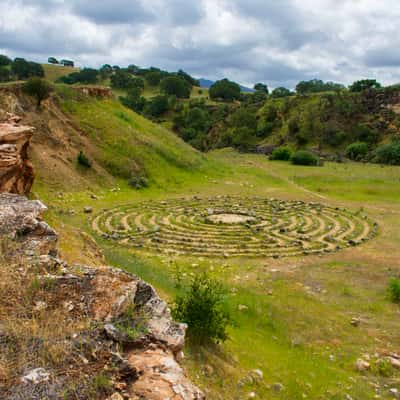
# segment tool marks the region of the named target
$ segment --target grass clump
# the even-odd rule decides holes
[[[208,342],[223,342],[228,338],[227,329],[232,323],[230,313],[225,309],[224,296],[224,292],[220,283],[212,279],[206,274],[201,274],[194,277],[189,287],[185,290],[183,294],[177,295],[172,310],[173,317],[179,321],[188,324],[188,337],[194,342],[200,344],[204,344]]]
[[[283,146],[281,147],[279,147],[273,150],[272,154],[270,156],[270,160],[277,160],[288,161],[291,159],[292,155],[292,151],[289,147]]]
[[[400,304],[400,279],[396,278],[392,278],[389,283],[389,289],[388,287],[390,300],[394,303]]]
[[[291,160],[292,164],[297,165],[312,166],[316,166],[321,165],[320,160],[317,156],[310,152],[305,150],[300,150],[298,151],[292,155]]]

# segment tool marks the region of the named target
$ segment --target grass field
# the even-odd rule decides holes
[[[146,256],[125,247],[120,247],[95,236],[109,263],[137,274],[154,285],[165,298],[172,300],[176,292],[175,281],[177,274],[185,281],[197,272],[206,271],[222,281],[229,292],[227,302],[237,324],[230,331],[230,340],[218,348],[199,348],[187,347],[185,364],[192,379],[202,387],[210,399],[245,399],[254,394],[259,399],[393,399],[389,389],[400,389],[400,371],[388,365],[383,357],[391,352],[399,352],[400,342],[399,318],[400,308],[388,300],[386,289],[391,276],[400,276],[400,168],[371,165],[326,163],[324,167],[296,167],[283,162],[270,162],[264,156],[239,154],[229,149],[208,154],[205,164],[212,166],[201,171],[184,173],[175,182],[167,168],[154,166],[152,173],[157,184],[138,192],[121,184],[119,192],[107,187],[95,192],[99,199],[93,200],[90,192],[65,192],[60,199],[40,185],[34,188],[35,194],[52,206],[46,217],[60,232],[62,249],[67,259],[87,261],[86,252],[73,238],[79,230],[92,234],[90,219],[83,212],[83,207],[90,204],[96,214],[104,209],[151,199],[156,200],[196,195],[207,197],[224,194],[314,201],[333,206],[343,206],[352,211],[362,208],[369,217],[380,224],[377,237],[359,246],[324,255],[293,257],[277,259],[265,258],[231,258],[174,257],[156,254]],[[371,370],[364,372],[356,371],[355,365],[358,358],[370,358]],[[254,368],[263,371],[263,379],[254,379]],[[359,326],[351,325],[352,318],[360,318]],[[63,213],[67,209],[75,209],[75,215]]]
[[[79,69],[78,68],[70,67],[66,67],[61,65],[43,64],[42,64],[45,74],[45,78],[50,81],[54,82],[59,78],[68,74],[79,71]]]

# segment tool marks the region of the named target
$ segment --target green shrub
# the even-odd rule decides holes
[[[129,180],[129,185],[135,189],[139,190],[140,189],[145,188],[149,186],[148,180],[146,177],[142,176],[133,175]]]
[[[182,294],[177,296],[172,309],[173,317],[179,321],[186,323],[188,326],[188,335],[190,339],[197,343],[202,344],[209,342],[217,342],[224,341],[228,338],[227,329],[232,322],[229,312],[227,312],[224,306],[224,293],[220,284],[205,274],[194,276],[189,288]]]
[[[378,147],[375,152],[374,162],[385,164],[396,165],[400,165],[400,142],[394,142],[396,143],[386,144]]]
[[[320,165],[320,161],[318,157],[312,153],[308,151],[304,150],[300,150],[298,151],[292,155],[291,160],[292,164],[296,165],[315,166]]]
[[[271,159],[269,160],[277,160],[288,161],[291,159],[292,155],[292,150],[288,147],[284,146],[274,149],[273,151],[269,158]]]
[[[37,107],[40,107],[42,101],[49,97],[52,90],[51,84],[47,81],[39,77],[32,77],[24,84],[23,88],[24,92],[31,96],[35,97],[37,102]]]
[[[110,392],[112,388],[112,383],[109,377],[103,373],[101,373],[93,377],[91,384],[91,392],[93,395],[102,394],[110,394]]]
[[[90,168],[92,164],[91,163],[91,162],[85,154],[81,151],[80,151],[77,157],[77,160],[78,164],[86,168]]]
[[[354,143],[353,143],[348,146],[347,147],[345,152],[347,157],[352,160],[359,161],[365,158],[368,153],[369,148],[367,143],[363,142],[356,142]]]
[[[400,279],[396,278],[392,278],[389,283],[389,296],[392,302],[400,304]]]

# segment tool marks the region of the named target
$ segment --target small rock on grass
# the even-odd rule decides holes
[[[20,380],[24,383],[31,383],[35,384],[35,385],[40,383],[49,381],[50,377],[50,373],[48,372],[43,368],[37,368],[30,371],[24,376]]]
[[[356,369],[361,372],[364,371],[369,370],[370,368],[370,364],[369,362],[361,358],[356,361]]]

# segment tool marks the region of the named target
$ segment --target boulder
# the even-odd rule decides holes
[[[28,194],[34,181],[34,174],[32,165],[29,160],[27,151],[34,131],[33,127],[19,125],[14,122],[19,119],[10,115],[8,122],[0,124],[0,192],[6,192],[20,194]]]

